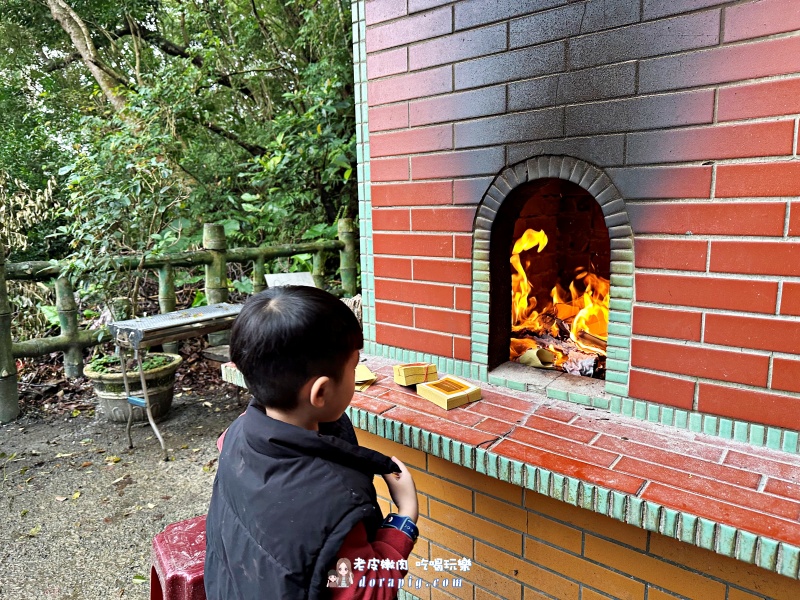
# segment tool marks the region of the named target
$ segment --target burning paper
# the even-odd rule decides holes
[[[512,336],[510,350],[510,359],[541,368],[557,368],[571,373],[595,377],[603,370],[608,332],[610,281],[594,273],[589,266],[578,269],[568,291],[557,284],[552,288],[549,298],[540,300],[534,297],[529,275],[536,273],[535,256],[529,252],[524,259],[523,253],[536,249],[537,254],[547,246],[548,238],[545,232],[528,229],[514,244],[510,260],[512,267]],[[553,361],[542,362],[536,353],[540,348],[552,353]]]

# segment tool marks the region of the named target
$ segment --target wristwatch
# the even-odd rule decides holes
[[[419,532],[418,528],[411,518],[406,516],[402,516],[395,513],[389,513],[380,528],[393,528],[401,531],[410,537],[413,542],[416,542]]]

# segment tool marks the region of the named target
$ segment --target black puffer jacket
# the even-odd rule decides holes
[[[358,446],[352,426],[345,414],[337,423],[321,425],[319,434],[271,418],[252,401],[245,413],[232,424],[225,436],[207,519],[207,546],[204,578],[208,600],[318,599],[327,597],[327,571],[335,566],[337,554],[346,536],[358,522],[363,521],[371,540],[384,518],[376,500],[373,475],[399,471],[391,459],[377,452]]]

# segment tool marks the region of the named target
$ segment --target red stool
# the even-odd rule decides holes
[[[206,514],[194,518],[168,525],[165,530],[154,537],[151,556],[152,564],[150,579],[150,600],[206,600],[204,585],[204,564],[206,548]]]

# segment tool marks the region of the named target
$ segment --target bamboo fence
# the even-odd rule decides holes
[[[83,349],[111,340],[105,328],[84,330],[78,328],[78,315],[72,282],[61,274],[68,264],[42,261],[6,263],[5,250],[0,242],[0,423],[10,422],[19,415],[19,398],[16,359],[37,357],[56,352],[63,352],[65,377],[74,378],[83,376]],[[158,300],[161,313],[173,312],[176,306],[175,268],[205,267],[205,294],[209,304],[228,301],[227,265],[232,263],[252,266],[253,293],[265,290],[265,262],[272,259],[310,253],[313,257],[313,277],[318,288],[324,285],[326,253],[339,250],[342,292],[346,298],[357,294],[356,235],[352,219],[339,219],[338,240],[326,240],[304,243],[248,248],[228,248],[223,226],[216,224],[204,224],[202,250],[145,257],[134,255],[119,257],[114,261],[118,269],[156,271],[158,279]],[[55,280],[56,304],[60,327],[60,335],[14,342],[11,335],[12,312],[6,284],[7,280],[48,281]],[[216,345],[226,343],[227,332],[209,335],[209,344]]]

